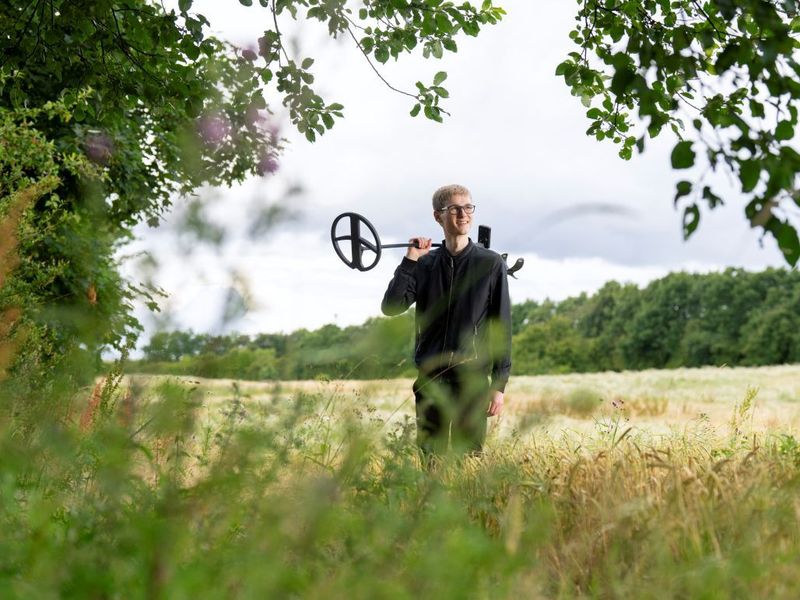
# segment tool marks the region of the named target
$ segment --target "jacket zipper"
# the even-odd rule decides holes
[[[445,332],[442,349],[444,353],[447,343],[447,337],[449,330],[449,322],[452,298],[452,294],[454,275],[454,262],[452,256],[448,256],[450,264],[450,280],[447,311]],[[448,362],[448,367],[452,365],[453,352],[451,352],[449,361]]]

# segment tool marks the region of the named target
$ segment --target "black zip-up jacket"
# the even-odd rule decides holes
[[[485,370],[491,377],[491,389],[504,391],[511,367],[511,324],[510,303],[505,262],[498,253],[473,243],[471,239],[465,249],[456,256],[452,256],[443,245],[414,261],[405,257],[397,268],[385,294],[381,307],[384,314],[390,316],[401,314],[416,302],[416,339],[415,362],[419,370],[431,372],[474,361],[476,366]]]

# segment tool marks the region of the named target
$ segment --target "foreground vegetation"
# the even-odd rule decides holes
[[[800,540],[797,535],[800,444],[792,432],[799,369],[787,367],[768,370],[705,370],[518,379],[511,381],[506,426],[494,430],[482,459],[446,460],[430,471],[420,468],[414,447],[406,382],[291,382],[274,385],[153,378],[124,378],[114,393],[100,385],[74,401],[72,415],[58,415],[22,446],[9,420],[2,429],[0,507],[5,535],[0,539],[0,588],[4,596],[247,597],[640,597],[794,597],[800,586]],[[775,425],[761,419],[758,413],[786,408],[791,417]],[[678,425],[655,432],[649,424],[659,422]],[[709,390],[730,390],[730,395],[708,396]],[[746,384],[764,382],[766,394]],[[644,398],[643,387],[660,397]]]

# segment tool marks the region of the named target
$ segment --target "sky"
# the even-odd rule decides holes
[[[673,207],[675,183],[687,174],[671,170],[669,156],[674,140],[670,131],[649,142],[645,153],[623,162],[615,145],[586,137],[586,109],[553,72],[573,47],[569,37],[577,4],[560,0],[508,0],[500,3],[509,13],[499,25],[487,27],[477,38],[458,38],[459,52],[440,61],[411,56],[378,68],[393,86],[412,91],[415,80],[430,81],[438,70],[448,71],[449,113],[443,124],[408,116],[413,100],[390,90],[380,81],[350,39],[330,40],[322,26],[280,24],[298,37],[300,56],[314,56],[315,89],[329,102],[343,103],[345,117],[313,145],[291,129],[277,101],[272,105],[287,145],[275,176],[251,179],[234,188],[202,191],[209,219],[226,227],[225,242],[216,247],[196,243],[177,227],[186,206],[180,198],[159,228],[138,227],[135,241],[123,251],[134,256],[146,250],[158,258],[159,268],[150,274],[167,295],[157,316],[138,306],[137,315],[146,327],[144,340],[159,327],[218,333],[234,331],[251,334],[316,328],[328,323],[350,325],[378,315],[383,294],[403,251],[387,249],[376,268],[364,273],[348,269],[335,255],[330,240],[331,222],[345,210],[361,213],[375,226],[383,243],[403,242],[418,234],[441,240],[441,231],[431,215],[430,195],[441,185],[458,182],[470,188],[477,209],[472,221],[492,227],[492,249],[509,253],[509,265],[520,256],[527,262],[510,286],[512,301],[558,299],[596,290],[609,280],[645,284],[672,271],[706,272],[732,266],[756,270],[785,264],[771,239],[760,240],[744,219],[742,196],[723,178],[718,181],[726,206],[703,214],[698,232],[686,243],[681,234],[681,213]],[[253,46],[269,25],[267,9],[241,6],[235,0],[195,1],[192,9],[208,17],[213,33],[244,47]],[[279,206],[291,215],[256,237],[244,234],[262,207]],[[123,272],[134,281],[145,276],[137,259],[123,263]],[[222,316],[231,299],[241,310]],[[301,193],[286,194],[293,185],[302,188]]]

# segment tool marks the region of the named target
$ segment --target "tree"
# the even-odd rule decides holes
[[[643,153],[647,138],[657,137],[667,125],[678,138],[670,156],[673,169],[705,166],[701,173],[678,183],[674,202],[684,204],[683,231],[687,239],[699,226],[702,204],[712,209],[724,202],[708,180],[709,172],[726,171],[735,178],[748,201],[743,211],[750,224],[775,239],[787,263],[794,266],[800,257],[796,219],[793,223],[791,210],[800,203],[796,188],[800,157],[792,143],[798,120],[797,102],[800,98],[800,64],[796,59],[800,21],[797,0],[578,0],[577,25],[570,35],[579,48],[557,67],[556,74],[564,77],[573,94],[582,98],[591,124],[586,134],[620,144],[620,157],[630,160],[634,146]]]
[[[614,281],[609,281],[590,298],[580,322],[580,330],[583,335],[592,339],[592,363],[596,370],[622,370],[628,365],[622,352],[630,333],[631,324],[642,303],[642,293],[635,284],[622,285]]]
[[[678,366],[676,357],[687,323],[697,315],[699,309],[696,290],[698,277],[680,271],[653,282],[643,291],[641,303],[630,324],[623,348],[627,363],[637,368],[660,368]]]
[[[513,360],[515,372],[527,374],[584,372],[592,367],[589,363],[590,347],[588,340],[580,335],[569,318],[562,315],[555,315],[547,321],[531,323],[519,335],[515,336]]]
[[[800,299],[800,285],[786,277],[779,285],[770,288],[762,304],[750,312],[742,330],[744,364],[755,365],[794,363],[800,359],[800,318],[797,314],[796,308]]]
[[[288,17],[321,23],[333,37],[350,36],[373,66],[421,47],[424,55],[440,59],[446,51],[457,52],[456,39],[460,34],[477,35],[483,25],[494,23],[505,13],[487,0],[480,7],[437,0],[363,0],[352,10],[343,1],[299,0],[259,0],[267,27],[256,49],[239,49],[210,36],[208,19],[192,11],[192,0],[179,0],[177,9],[168,10],[155,0],[9,0],[0,4],[0,119],[31,135],[49,150],[53,169],[0,170],[0,217],[9,208],[12,192],[53,176],[59,185],[34,203],[29,220],[36,234],[21,241],[22,262],[28,265],[15,276],[28,282],[27,292],[9,300],[25,310],[19,321],[50,337],[49,350],[39,358],[54,363],[74,352],[98,362],[102,348],[130,349],[140,327],[128,314],[133,294],[148,291],[131,288],[119,278],[113,257],[116,247],[130,236],[132,227],[143,220],[156,224],[176,195],[187,195],[202,184],[225,185],[274,170],[282,146],[269,120],[268,93],[276,91],[295,126],[312,142],[345,113],[342,104],[325,102],[313,89],[313,57],[290,57],[288,42],[281,36],[280,21]],[[448,97],[444,72],[437,73],[431,85],[416,83],[411,112],[439,122],[445,113],[439,99]],[[54,272],[53,277],[42,282],[41,273]],[[18,159],[3,148],[11,165]],[[75,169],[80,159],[92,168]],[[75,320],[91,325],[75,328]]]

